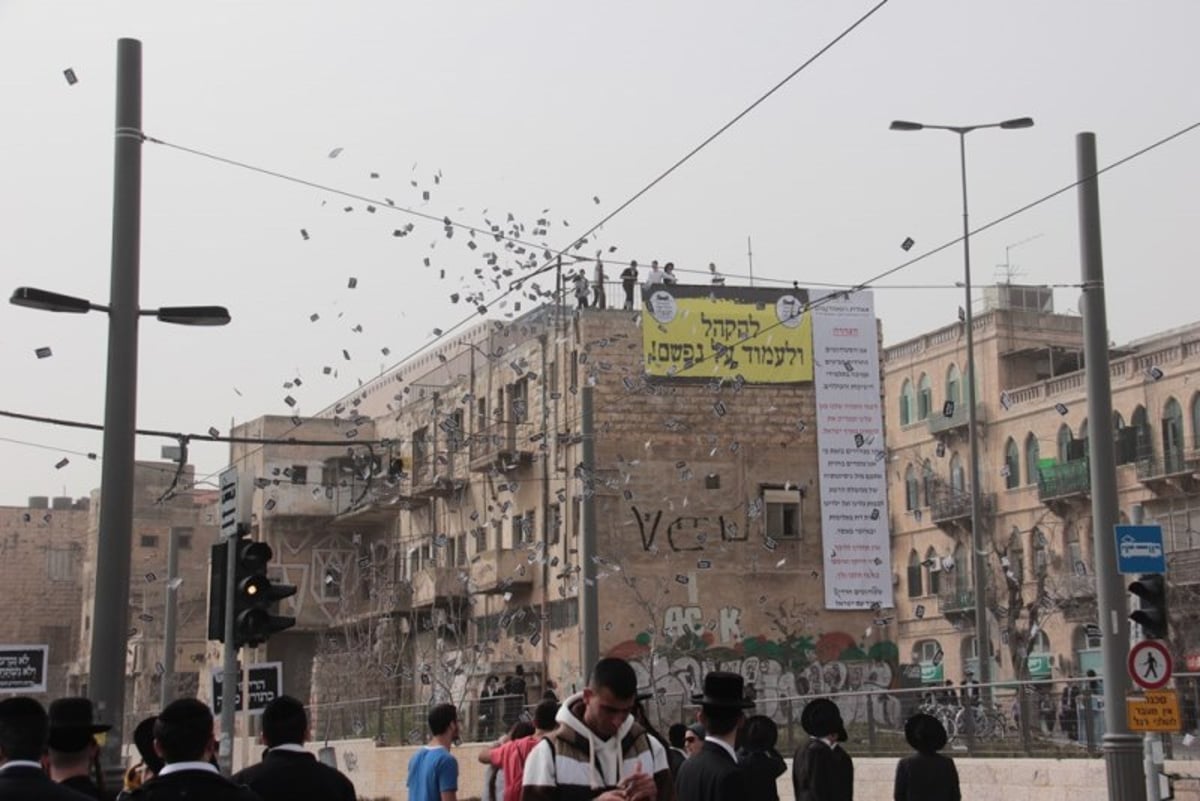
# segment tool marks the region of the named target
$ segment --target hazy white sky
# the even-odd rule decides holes
[[[468,223],[551,219],[546,243],[561,247],[649,181],[873,6],[872,1],[640,2],[180,2],[11,0],[0,4],[0,97],[8,114],[0,155],[0,262],[6,286],[32,285],[108,301],[116,39],[129,35],[144,43],[145,132],[150,136]],[[721,138],[604,228],[599,245],[619,247],[612,258],[665,259],[700,270],[713,261],[728,275],[745,274],[750,235],[756,276],[808,282],[859,282],[959,234],[958,142],[948,132],[890,133],[892,118],[959,124],[1033,116],[1031,131],[981,131],[968,138],[972,221],[980,225],[1075,179],[1075,133],[1095,131],[1103,165],[1195,122],[1200,5],[1192,0],[894,0]],[[369,215],[363,203],[148,143],[144,149],[142,305],[227,304],[235,320],[226,329],[187,329],[145,320],[141,328],[139,426],[199,432],[268,413],[289,414],[283,396],[293,394],[302,413],[314,413],[471,311],[448,296],[482,288],[473,273],[494,242],[470,251],[461,232],[446,241],[440,225],[382,210]],[[1196,319],[1198,130],[1106,175],[1101,188],[1112,337],[1122,341]],[[0,305],[1,409],[101,422],[107,325],[102,315],[52,315]],[[0,419],[1,503],[23,504],[27,495],[84,494],[99,483],[99,464],[78,453],[101,451],[101,435]],[[1079,277],[1076,195],[1071,192],[972,239],[977,284],[995,280],[1006,246],[1037,237],[1010,252],[1020,282],[1074,283]],[[875,298],[888,343],[953,320],[962,298],[953,288],[879,289]],[[882,283],[950,286],[962,276],[958,248],[924,260]],[[198,476],[219,469],[228,456],[222,446],[194,446]],[[1077,309],[1077,290],[1057,291],[1058,310]],[[144,439],[138,457],[157,458],[162,441]],[[391,231],[411,222],[416,230],[400,240]],[[909,255],[898,247],[907,235],[918,242]]]

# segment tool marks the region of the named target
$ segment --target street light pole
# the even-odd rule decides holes
[[[992,652],[987,615],[987,552],[984,541],[982,521],[983,515],[980,477],[976,385],[976,367],[974,343],[968,195],[965,138],[968,133],[983,128],[1020,129],[1034,126],[1032,118],[1024,117],[994,123],[965,126],[930,125],[921,123],[897,120],[892,122],[890,128],[899,131],[916,131],[926,129],[946,130],[958,134],[960,146],[960,170],[961,182],[964,273],[966,349],[967,353],[966,378],[967,382],[968,428],[972,545],[972,578],[975,589],[976,649],[978,656],[978,678],[986,698],[991,698],[990,682]]]
[[[118,41],[113,223],[108,345],[99,531],[88,684],[100,719],[112,725],[104,744],[102,762],[105,772],[119,772],[122,766],[127,641],[129,634],[129,588],[134,489],[140,254],[142,63],[140,40],[123,38]]]

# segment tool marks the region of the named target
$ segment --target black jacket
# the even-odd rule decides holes
[[[60,782],[61,785],[100,801],[101,795],[99,788],[93,780],[87,776],[75,776]]]
[[[937,754],[922,754],[918,753],[900,760],[897,766],[894,787],[894,801],[961,801],[961,795],[958,775],[953,759]]]
[[[181,771],[155,777],[127,795],[130,801],[263,801],[256,793],[247,787],[237,784],[219,774],[201,770],[181,770]]]
[[[841,747],[834,748],[824,741],[814,738],[796,751],[793,764],[793,784],[795,801],[853,801],[853,768],[851,756]]]
[[[249,786],[265,801],[356,801],[357,795],[353,783],[339,771],[318,761],[313,754],[282,750],[271,750],[266,753],[262,762],[244,769],[233,776],[233,782]]]
[[[778,801],[777,778],[788,770],[786,764],[781,756],[774,750],[741,749],[738,753],[738,762],[742,770],[748,800]]]
[[[4,801],[90,801],[90,797],[51,781],[47,774],[39,768],[19,766],[0,771],[0,798]]]
[[[741,768],[725,749],[713,742],[706,741],[699,752],[684,761],[676,777],[676,796],[679,801],[749,801],[752,797],[747,795]]]

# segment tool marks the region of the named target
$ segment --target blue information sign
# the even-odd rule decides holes
[[[1115,532],[1118,572],[1124,574],[1151,573],[1166,573],[1166,563],[1163,542],[1162,528],[1158,525],[1115,525]]]

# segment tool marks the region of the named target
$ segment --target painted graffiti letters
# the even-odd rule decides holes
[[[723,515],[715,519],[716,534],[711,531],[714,522],[712,518],[705,516],[680,516],[671,521],[666,528],[666,536],[667,542],[672,551],[679,552],[704,550],[706,544],[719,540],[723,542],[736,542],[748,540],[748,532],[741,533],[736,523],[726,521]],[[635,505],[630,508],[638,526],[642,548],[646,552],[656,552],[656,540],[663,517],[663,510],[642,513]]]

